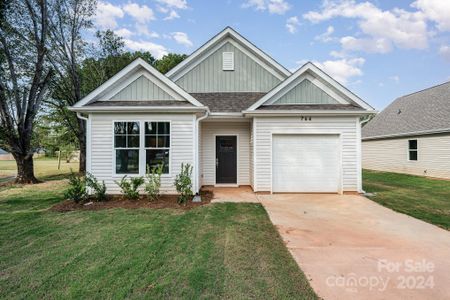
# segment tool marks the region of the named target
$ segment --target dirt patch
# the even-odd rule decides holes
[[[148,197],[143,196],[138,200],[128,200],[123,198],[123,196],[115,195],[109,195],[106,201],[98,202],[93,202],[88,204],[84,203],[76,203],[71,200],[66,200],[54,205],[49,209],[52,211],[61,212],[65,212],[81,210],[98,210],[116,208],[124,208],[128,209],[147,208],[154,209],[171,208],[184,210],[188,210],[200,206],[210,203],[213,197],[213,193],[210,191],[202,191],[201,194],[202,202],[192,202],[192,200],[188,201],[184,206],[177,203],[177,195],[162,195],[157,201],[150,201]]]

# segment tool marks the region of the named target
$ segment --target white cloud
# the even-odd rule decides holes
[[[289,9],[290,11],[291,6],[289,3],[284,0],[246,0],[242,5],[242,7],[247,8],[254,8],[255,10],[262,11],[268,10],[270,14],[277,14],[281,15],[285,14]]]
[[[146,23],[150,21],[155,20],[155,18],[153,10],[146,5],[141,6],[135,3],[129,3],[125,5],[124,4],[123,9],[124,11],[135,19],[137,22],[142,23]]]
[[[185,0],[155,0],[158,2],[166,6],[166,7],[180,9],[186,9],[188,8],[187,1]]]
[[[169,54],[167,50],[164,46],[156,44],[151,42],[145,41],[136,41],[128,39],[124,39],[125,45],[130,49],[136,51],[148,51],[154,56],[158,59],[162,58],[164,55]]]
[[[443,58],[449,62],[450,62],[450,45],[444,45],[439,48],[439,53]]]
[[[136,32],[140,35],[142,35],[151,38],[158,38],[159,36],[159,34],[155,32],[149,30],[148,26],[145,24],[136,23],[135,26]]]
[[[315,37],[315,40],[321,41],[325,43],[328,42],[332,41],[335,39],[332,37],[332,33],[333,35],[335,29],[334,28],[333,26],[328,26],[327,30],[323,33]]]
[[[393,81],[397,84],[399,83],[400,79],[401,78],[397,75],[393,75],[395,76],[390,76],[389,79]]]
[[[193,44],[190,40],[187,34],[183,32],[172,32],[171,34],[171,38],[177,43],[183,45],[187,47],[192,47],[193,45]]]
[[[388,40],[384,38],[372,39],[360,39],[350,36],[345,36],[340,39],[341,47],[342,45],[343,50],[350,51],[363,51],[371,53],[389,53],[392,49],[392,43]]]
[[[94,18],[96,25],[102,29],[113,29],[117,27],[117,18],[123,18],[124,14],[123,10],[119,6],[115,6],[112,4],[107,2],[99,1],[97,4],[97,9],[96,14]]]
[[[163,19],[166,20],[174,20],[172,19],[180,18],[180,17],[176,11],[175,10],[171,10],[169,14]]]
[[[428,19],[433,21],[437,23],[437,28],[441,31],[450,31],[450,1],[446,0],[416,0],[411,6],[421,10],[426,17]]]
[[[384,11],[369,2],[361,2],[359,3],[354,0],[344,0],[340,1],[332,0],[324,0],[321,11],[311,11],[303,15],[304,18],[314,23],[318,23],[327,20],[338,17],[358,19],[358,25],[361,31],[369,37],[365,39],[368,39],[379,42],[384,39],[384,46],[389,42],[400,48],[411,49],[425,49],[428,45],[428,39],[427,24],[424,15],[420,11],[412,12],[396,8]],[[366,50],[366,47],[362,47],[362,43],[359,43],[357,49]],[[368,48],[373,51],[373,47]]]
[[[125,28],[120,28],[122,29],[114,30],[114,33],[124,38],[129,38],[135,34],[129,30]]]
[[[359,58],[343,59],[333,60],[329,60],[322,62],[312,62],[336,80],[342,83],[342,84],[346,84],[350,78],[364,75],[360,68],[365,64],[365,59],[360,57]]]
[[[297,16],[293,16],[293,17],[288,18],[286,22],[286,27],[289,32],[293,34],[294,33],[297,31],[297,27],[298,27],[300,23]]]

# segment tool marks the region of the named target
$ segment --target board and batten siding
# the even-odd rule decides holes
[[[362,162],[363,168],[367,169],[400,173],[441,178],[450,178],[450,134],[438,134],[434,135],[427,135],[392,139],[372,140],[362,141]],[[408,140],[417,140],[418,152],[418,161],[408,161]]]
[[[249,165],[250,163],[250,122],[244,122],[235,121],[231,122],[213,122],[202,122],[200,126],[201,128],[201,154],[200,159],[202,167],[201,170],[201,185],[215,185],[215,162],[216,158],[215,149],[215,136],[220,135],[238,135],[238,140],[237,177],[237,185],[250,185]]]
[[[185,90],[191,93],[222,92],[266,92],[270,90],[280,82],[280,80],[260,65],[254,60],[229,42],[227,42],[221,47],[187,73],[177,80],[175,82]],[[234,52],[234,71],[224,71],[222,67],[222,52]]]
[[[299,84],[275,101],[274,104],[339,104],[339,102],[325,92],[314,84],[308,79],[305,79],[299,83]]]
[[[194,124],[195,120],[193,114],[166,114],[162,115],[150,114],[90,114],[91,129],[90,134],[91,153],[90,172],[100,181],[104,180],[107,187],[107,193],[116,194],[120,193],[120,189],[114,181],[118,181],[124,176],[119,174],[115,175],[114,164],[115,154],[113,142],[113,121],[141,121],[141,127],[144,126],[143,122],[148,121],[167,121],[171,122],[170,172],[170,175],[163,175],[161,179],[161,192],[166,193],[176,193],[173,183],[176,175],[180,173],[181,163],[188,163],[194,166]],[[141,150],[140,156],[140,160],[145,159],[145,150]],[[143,176],[146,168],[142,167],[140,175],[132,175],[135,176]],[[141,166],[143,161],[140,161]]]
[[[110,100],[118,100],[123,101],[130,100],[134,101],[151,100],[173,100],[175,99],[156,84],[148,79],[142,75],[127,86],[114,95]]]
[[[359,143],[358,134],[359,119],[354,117],[313,117],[310,121],[303,121],[298,117],[255,117],[253,121],[253,126],[255,126],[254,149],[255,160],[254,173],[254,190],[258,192],[271,192],[272,184],[272,134],[340,134],[340,148],[342,183],[342,191],[358,191],[359,179],[360,173],[358,169],[360,156],[358,144]]]

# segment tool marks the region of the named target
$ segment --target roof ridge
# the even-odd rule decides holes
[[[435,86],[428,87],[418,91],[407,94],[398,97],[393,101],[397,101],[395,100],[400,99],[409,96],[419,93],[435,88],[446,84],[450,84],[450,80],[439,84],[433,85]]]

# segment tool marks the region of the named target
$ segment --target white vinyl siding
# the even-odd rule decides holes
[[[187,73],[177,80],[175,82],[185,90],[190,93],[221,92],[266,92],[270,90],[275,86],[280,83],[280,80],[254,60],[229,42],[221,47]],[[234,71],[232,72],[223,70],[223,52],[234,52]]]
[[[442,178],[450,178],[450,134],[438,134],[434,135],[427,135],[415,137],[409,137],[393,139],[374,140],[363,141],[362,146],[363,168],[367,169],[401,173]],[[408,140],[417,140],[418,156],[418,160],[414,161],[408,160]]]
[[[243,122],[235,121],[233,122],[203,122],[200,124],[201,130],[201,154],[200,159],[202,163],[201,176],[201,185],[215,185],[215,161],[216,157],[215,148],[215,135],[237,135],[238,137],[237,145],[238,149],[237,152],[238,156],[237,163],[237,185],[250,185],[250,176],[249,172],[250,168],[250,122]]]
[[[175,177],[180,171],[181,163],[188,163],[194,166],[194,118],[192,114],[90,114],[91,130],[91,154],[90,171],[100,181],[104,180],[106,184],[108,193],[116,194],[120,193],[120,189],[114,181],[121,179],[123,175],[116,175],[114,171],[113,121],[140,121],[142,127],[145,121],[167,121],[171,123],[170,169],[168,174],[163,175],[161,180],[162,184],[161,189],[162,193],[176,193],[173,183]],[[141,146],[140,174],[131,176],[143,176],[145,171],[145,150]],[[142,135],[141,142],[145,138]]]
[[[340,155],[342,191],[358,191],[359,176],[358,165],[359,155],[358,151],[359,147],[358,130],[359,122],[358,118],[352,117],[327,117],[313,116],[310,121],[302,121],[300,117],[258,117],[254,118],[255,133],[255,142],[254,149],[255,161],[254,172],[255,176],[254,181],[254,190],[259,192],[272,191],[272,138],[274,134],[338,134],[340,137]]]

